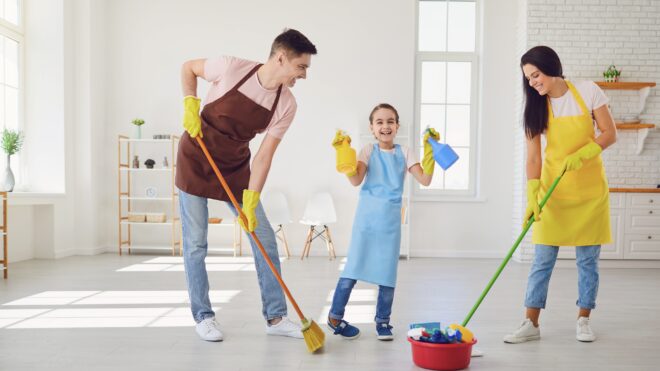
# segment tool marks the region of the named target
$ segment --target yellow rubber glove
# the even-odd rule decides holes
[[[435,165],[435,161],[433,157],[433,150],[431,145],[428,141],[429,137],[433,138],[435,141],[439,141],[440,137],[439,133],[433,128],[429,128],[426,132],[423,137],[423,143],[424,153],[421,164],[424,174],[432,175],[434,171]]]
[[[183,124],[184,128],[193,139],[198,135],[201,137],[203,137],[201,130],[201,120],[199,115],[200,105],[201,100],[194,96],[185,96],[184,99],[184,109]]]
[[[540,179],[530,179],[527,183],[527,205],[523,221],[523,225],[524,227],[532,215],[534,216],[534,221],[536,222],[540,221],[540,216],[541,210],[538,201],[538,196],[540,188]]]
[[[575,152],[567,156],[565,160],[564,166],[567,171],[579,170],[583,165],[583,160],[587,160],[593,158],[598,155],[602,152],[602,148],[596,142],[592,141],[591,142],[582,147]]]
[[[260,193],[252,190],[245,189],[243,192],[243,203],[242,210],[246,217],[248,222],[248,226],[246,227],[243,222],[242,218],[239,218],[241,225],[246,232],[252,232],[258,227],[258,223],[255,210],[259,202]]]
[[[338,171],[345,174],[350,177],[357,174],[357,159],[355,150],[350,147],[351,140],[350,136],[346,135],[342,130],[337,130],[335,137],[333,138],[332,145],[336,151],[336,167]]]

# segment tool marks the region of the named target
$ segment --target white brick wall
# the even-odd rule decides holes
[[[649,81],[660,83],[660,0],[526,0],[526,18],[523,22],[526,32],[526,49],[539,45],[548,45],[558,53],[562,61],[565,76],[570,79],[587,79],[602,82],[602,73],[611,63],[622,69],[621,81]],[[660,182],[660,130],[656,128],[649,133],[643,152],[636,156],[637,131],[619,131],[618,142],[603,153],[608,179],[611,187],[656,187]],[[638,106],[638,91],[605,90],[615,119],[621,119],[635,112]],[[653,123],[660,128],[660,86],[652,88],[640,118],[644,123]],[[516,186],[514,205],[521,205],[518,213],[523,213],[524,205],[518,202],[520,194],[524,198],[525,181],[524,169],[516,165],[516,171],[521,172],[521,176],[516,175]],[[528,237],[517,255],[518,260],[528,260],[533,254]],[[520,218],[513,217],[514,231],[520,231]],[[517,131],[516,140],[525,140]],[[516,148],[516,160],[521,160]],[[523,131],[518,124],[518,132]]]

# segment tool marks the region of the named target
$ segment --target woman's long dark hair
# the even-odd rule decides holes
[[[533,88],[529,84],[523,73],[522,79],[523,89],[525,96],[524,123],[524,127],[526,135],[530,139],[544,132],[547,128],[548,112],[547,97],[541,95]],[[548,76],[564,78],[561,62],[556,52],[552,49],[546,46],[536,46],[525,53],[521,58],[520,68],[528,64],[533,65],[539,69],[542,73]]]

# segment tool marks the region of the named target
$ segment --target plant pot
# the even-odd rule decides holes
[[[4,172],[4,174],[2,186],[2,191],[6,191],[9,192],[13,191],[14,186],[15,184],[15,180],[10,164],[10,157],[8,154],[6,164],[6,168]]]
[[[134,139],[141,139],[141,126],[138,125],[134,125],[135,129],[134,130]]]

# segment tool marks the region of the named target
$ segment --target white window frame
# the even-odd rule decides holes
[[[413,147],[417,154],[421,153],[420,141],[418,137],[421,132],[420,122],[421,112],[421,90],[422,86],[421,75],[423,62],[471,62],[470,117],[469,172],[469,181],[467,190],[437,189],[429,189],[423,188],[418,183],[414,183],[412,195],[414,200],[421,201],[447,201],[476,200],[477,195],[478,173],[478,153],[477,148],[478,140],[479,88],[480,84],[479,75],[479,52],[481,48],[481,39],[480,35],[481,23],[481,0],[475,0],[475,52],[453,52],[419,51],[419,4],[421,0],[417,0],[415,11],[415,89],[414,126],[413,130],[414,134]],[[449,2],[457,2],[461,0],[449,0]]]
[[[17,55],[18,59],[17,63],[18,73],[18,97],[17,130],[24,132],[25,125],[25,82],[24,78],[25,64],[25,39],[24,35],[25,25],[24,8],[24,0],[18,0],[18,25],[9,22],[0,17],[0,35],[10,38],[18,43],[18,48]],[[12,168],[16,177],[16,185],[21,184],[24,170],[22,166],[23,161],[23,157],[20,152],[18,155],[18,161],[12,161]],[[3,121],[3,127],[0,127],[0,131],[5,128]],[[0,102],[1,105],[6,103]]]

